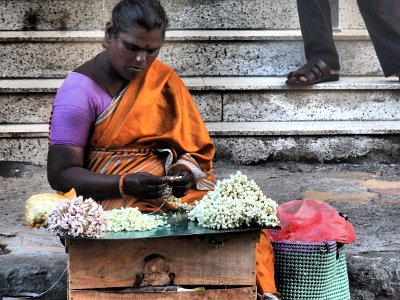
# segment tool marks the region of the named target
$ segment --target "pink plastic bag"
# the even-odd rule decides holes
[[[313,199],[306,199],[302,200],[293,200],[278,206],[277,213],[280,221],[281,229],[268,231],[273,241],[306,242],[320,242],[332,240],[343,243],[350,243],[356,241],[356,234],[353,225],[338,214],[334,208],[325,202]]]

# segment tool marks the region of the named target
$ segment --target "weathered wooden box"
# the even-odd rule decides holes
[[[103,239],[68,239],[68,291],[69,299],[77,300],[88,299],[250,299],[256,299],[255,251],[256,243],[259,238],[259,228],[250,228],[220,231],[201,228],[190,221],[186,228],[177,230],[172,227],[167,229],[158,229],[151,232],[131,232],[107,234]],[[191,291],[177,292],[174,288],[178,286],[185,288],[205,287],[205,291]]]

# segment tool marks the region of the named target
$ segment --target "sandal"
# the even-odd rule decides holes
[[[286,84],[291,85],[312,85],[323,82],[334,81],[339,81],[339,74],[332,74],[332,71],[321,59],[313,57],[304,66],[297,70],[289,73],[287,77]],[[300,77],[304,77],[308,80],[305,83],[299,80]]]

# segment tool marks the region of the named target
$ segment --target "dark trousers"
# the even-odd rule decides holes
[[[389,76],[400,73],[400,0],[358,0],[358,5],[370,36],[385,76]],[[329,0],[297,0],[298,11],[302,35],[304,41],[305,53],[307,61],[313,57],[321,58],[332,69],[340,69],[339,58],[333,39],[332,32],[331,14]]]

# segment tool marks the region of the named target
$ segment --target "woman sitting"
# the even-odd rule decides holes
[[[80,194],[94,198],[106,209],[137,206],[146,211],[158,209],[163,202],[162,197],[168,185],[168,178],[163,175],[178,176],[172,183],[172,194],[189,203],[200,200],[206,192],[213,189],[214,179],[212,172],[212,160],[215,150],[201,117],[186,87],[173,70],[156,59],[163,42],[168,21],[164,11],[158,1],[122,1],[113,10],[112,21],[107,23],[105,33],[106,50],[70,73],[56,95],[50,131],[50,144],[48,156],[48,179],[51,186],[58,191],[68,191],[72,186]],[[162,209],[172,209],[168,205],[164,204]]]
[[[173,70],[156,59],[163,44],[168,21],[165,12],[158,0],[123,0],[116,5],[112,13],[112,20],[106,24],[105,35],[106,49],[102,52],[69,74],[57,94],[54,102],[50,133],[50,143],[48,157],[48,181],[55,190],[66,192],[75,187],[77,194],[96,199],[106,210],[123,207],[138,207],[142,211],[157,211],[176,210],[175,206],[164,200],[166,191],[171,185],[172,195],[189,204],[201,199],[206,193],[214,188],[212,165],[215,149],[200,115],[185,85]],[[266,289],[264,284],[263,291],[274,291],[275,287]]]

